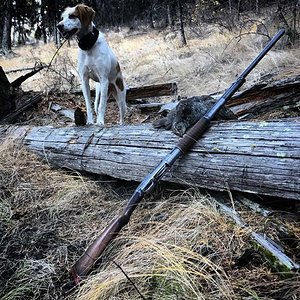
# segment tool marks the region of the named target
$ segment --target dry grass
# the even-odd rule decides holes
[[[113,262],[116,262],[133,281],[146,299],[296,299],[300,294],[298,274],[291,274],[285,280],[279,273],[273,272],[265,259],[246,267],[235,268],[234,263],[244,250],[250,247],[248,230],[240,228],[220,214],[216,209],[214,199],[192,188],[183,190],[173,190],[161,189],[143,201],[134,214],[130,223],[104,253],[102,263],[95,268],[80,288],[68,291],[69,276],[68,271],[84,250],[120,210],[131,192],[119,185],[92,181],[73,172],[53,169],[20,146],[15,142],[11,141],[1,145],[0,150],[1,197],[0,208],[1,239],[0,244],[0,299],[7,299],[140,299],[139,295],[121,271]],[[244,211],[242,216],[258,230],[268,232],[271,225],[277,218],[267,220]],[[288,223],[289,229],[299,237],[299,225],[297,221]]]
[[[27,152],[12,142],[1,145],[0,154],[0,207],[1,237],[1,280],[5,281],[1,283],[0,296],[4,299],[24,299],[28,298],[39,299],[45,295],[57,294],[60,289],[61,279],[65,276],[74,260],[91,240],[90,234],[96,231],[100,214],[105,214],[104,220],[113,217],[106,210],[111,205],[115,205],[114,201],[115,197],[110,193],[111,200],[107,201],[107,191],[105,187],[98,189],[97,184],[86,179],[75,173],[53,170],[47,165],[38,160],[34,155]],[[58,290],[54,290],[54,285]]]
[[[216,211],[211,205],[208,199],[194,190],[182,192],[175,196],[171,196],[157,205],[150,211],[145,211],[133,220],[129,230],[118,239],[122,244],[127,243],[113,260],[124,266],[124,270],[135,282],[146,299],[186,299],[232,299],[234,295],[229,277],[226,274],[224,267],[219,264],[226,255],[228,262],[224,264],[230,263],[229,245],[233,236],[237,247],[241,244],[240,234],[236,235],[233,228]],[[80,291],[80,299],[131,299],[135,293],[132,287],[128,290],[129,285],[126,279],[119,269],[111,264],[109,266],[101,270],[99,274],[92,276]],[[215,228],[214,241],[207,235],[208,229]],[[230,234],[226,237],[222,236],[221,227],[229,229]],[[149,220],[143,225],[144,229],[141,233],[141,225],[138,220]]]
[[[208,26],[207,30],[202,32],[202,38],[196,37],[191,32],[188,38],[188,47],[180,47],[179,37],[173,36],[165,32],[150,31],[145,34],[140,34],[129,36],[125,30],[117,33],[109,32],[105,35],[120,60],[127,84],[129,87],[175,81],[178,85],[180,96],[192,96],[212,93],[227,88],[229,84],[235,80],[236,75],[242,72],[263,47],[267,41],[266,37],[255,35],[245,35],[240,39],[234,38],[239,34],[235,33],[221,34],[215,28]],[[23,84],[24,89],[44,90],[59,89],[68,89],[79,85],[76,69],[77,44],[73,40],[68,47],[65,43],[54,63],[53,67],[54,71],[46,72],[36,75]],[[275,50],[270,52],[248,77],[249,85],[258,80],[264,75],[291,66],[300,66],[300,49],[286,49],[279,43]],[[49,63],[56,49],[53,44],[21,47],[14,50],[15,54],[11,59],[0,58],[0,64],[6,70],[28,66],[32,66],[37,62]],[[9,76],[11,81],[21,74],[12,72]]]

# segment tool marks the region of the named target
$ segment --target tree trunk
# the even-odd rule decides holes
[[[291,28],[292,26],[292,33],[293,31],[292,38],[292,43],[294,46],[298,37],[297,28],[297,15],[298,7],[297,9],[298,3],[298,1],[296,0],[294,0],[293,15],[292,24]]]
[[[54,19],[54,29],[55,39],[55,43],[57,47],[58,48],[59,48],[61,44],[60,35],[60,34],[57,28],[58,20],[58,13],[59,13],[58,9],[59,9],[58,5],[58,1],[56,0],[55,1],[55,11],[56,11]]]
[[[231,15],[232,11],[232,1],[231,0],[227,1],[230,3],[228,3],[229,7],[229,12]]]
[[[187,41],[186,40],[184,27],[183,16],[183,9],[182,5],[181,0],[178,0],[179,13],[180,23],[180,30],[181,42],[182,46],[186,46],[187,45]]]
[[[2,33],[1,48],[1,52],[5,54],[9,53],[11,50],[11,2],[12,1],[8,0],[5,3],[5,9],[4,7],[5,12],[3,16]]]
[[[255,3],[255,13],[258,14],[259,14],[259,0],[256,0]]]
[[[216,190],[233,190],[275,196],[300,200],[300,119],[272,122],[230,122],[214,124],[210,128],[188,154],[176,162],[172,169],[162,180]],[[168,131],[154,130],[150,124],[135,126],[118,126],[110,128],[82,127],[53,128],[49,127],[12,127],[11,131],[23,141],[27,148],[35,152],[45,159],[50,163],[63,167],[106,175],[126,180],[134,180],[139,182],[151,171],[155,168],[162,158],[166,156],[178,141],[178,137]]]
[[[167,23],[167,27],[170,27],[168,28],[173,29],[174,25],[174,20],[172,16],[172,12],[171,5],[170,3],[167,3],[167,20],[166,18]]]
[[[44,43],[46,44],[47,42],[46,24],[45,17],[45,7],[44,0],[42,0],[41,3],[41,29]]]
[[[238,0],[238,4],[236,5],[238,5],[237,10],[237,15],[238,21],[240,19],[241,9],[241,0]]]
[[[7,78],[1,66],[0,67],[0,91],[1,89],[0,98],[0,119],[2,118],[14,110],[15,106],[15,103],[14,98],[12,94],[12,87]]]

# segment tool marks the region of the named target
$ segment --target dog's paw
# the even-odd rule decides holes
[[[94,125],[94,120],[92,119],[87,119],[86,125]]]
[[[99,128],[103,128],[106,126],[101,122],[97,122],[95,125]]]

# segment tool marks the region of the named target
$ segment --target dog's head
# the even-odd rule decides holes
[[[58,23],[57,27],[64,38],[69,38],[78,33],[81,29],[87,30],[91,25],[95,15],[95,11],[90,7],[87,6],[83,4],[80,4],[74,7],[67,7],[63,13],[62,14],[62,20]]]

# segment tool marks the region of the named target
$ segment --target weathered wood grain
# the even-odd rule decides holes
[[[173,96],[177,94],[177,84],[175,83],[166,83],[164,84],[160,84],[147,86],[132,88],[127,89],[126,98],[127,101],[131,100],[147,98],[155,97],[168,96]]]
[[[190,153],[176,162],[172,169],[162,180],[217,190],[234,190],[282,197],[300,200],[300,118],[270,122],[230,122],[215,124],[207,131]],[[155,130],[148,124],[136,126],[119,126],[108,128],[86,127],[74,127],[54,128],[49,126],[45,127],[26,128],[22,142],[31,150],[37,153],[51,163],[64,167],[106,175],[127,180],[141,181],[177,143],[178,137],[168,131]],[[17,130],[15,126],[9,130]]]
[[[294,70],[290,69],[289,71],[279,72],[265,76],[261,81],[255,84],[250,88],[242,92],[236,94],[229,102],[227,106],[237,115],[241,116],[245,114],[249,114],[256,116],[273,111],[279,108],[286,109],[300,107],[300,79],[299,70]]]
[[[177,84],[174,82],[170,83],[156,84],[153,85],[138,87],[127,88],[126,95],[126,99],[127,101],[131,101],[139,99],[151,98],[152,97],[173,96],[177,95]],[[78,95],[82,95],[82,91],[83,90],[80,89],[72,91],[72,94]],[[95,97],[95,91],[93,88],[91,91],[91,95]]]
[[[35,92],[37,93],[31,92],[27,92],[29,93],[24,93],[18,100],[19,103],[21,103],[17,108],[13,110],[3,118],[0,120],[0,124],[8,124],[15,120],[20,114],[42,101],[43,98],[41,93]]]
[[[13,90],[11,85],[7,77],[6,76],[4,71],[2,67],[0,65],[0,119],[4,117],[8,114],[14,109],[16,104],[15,102]]]

